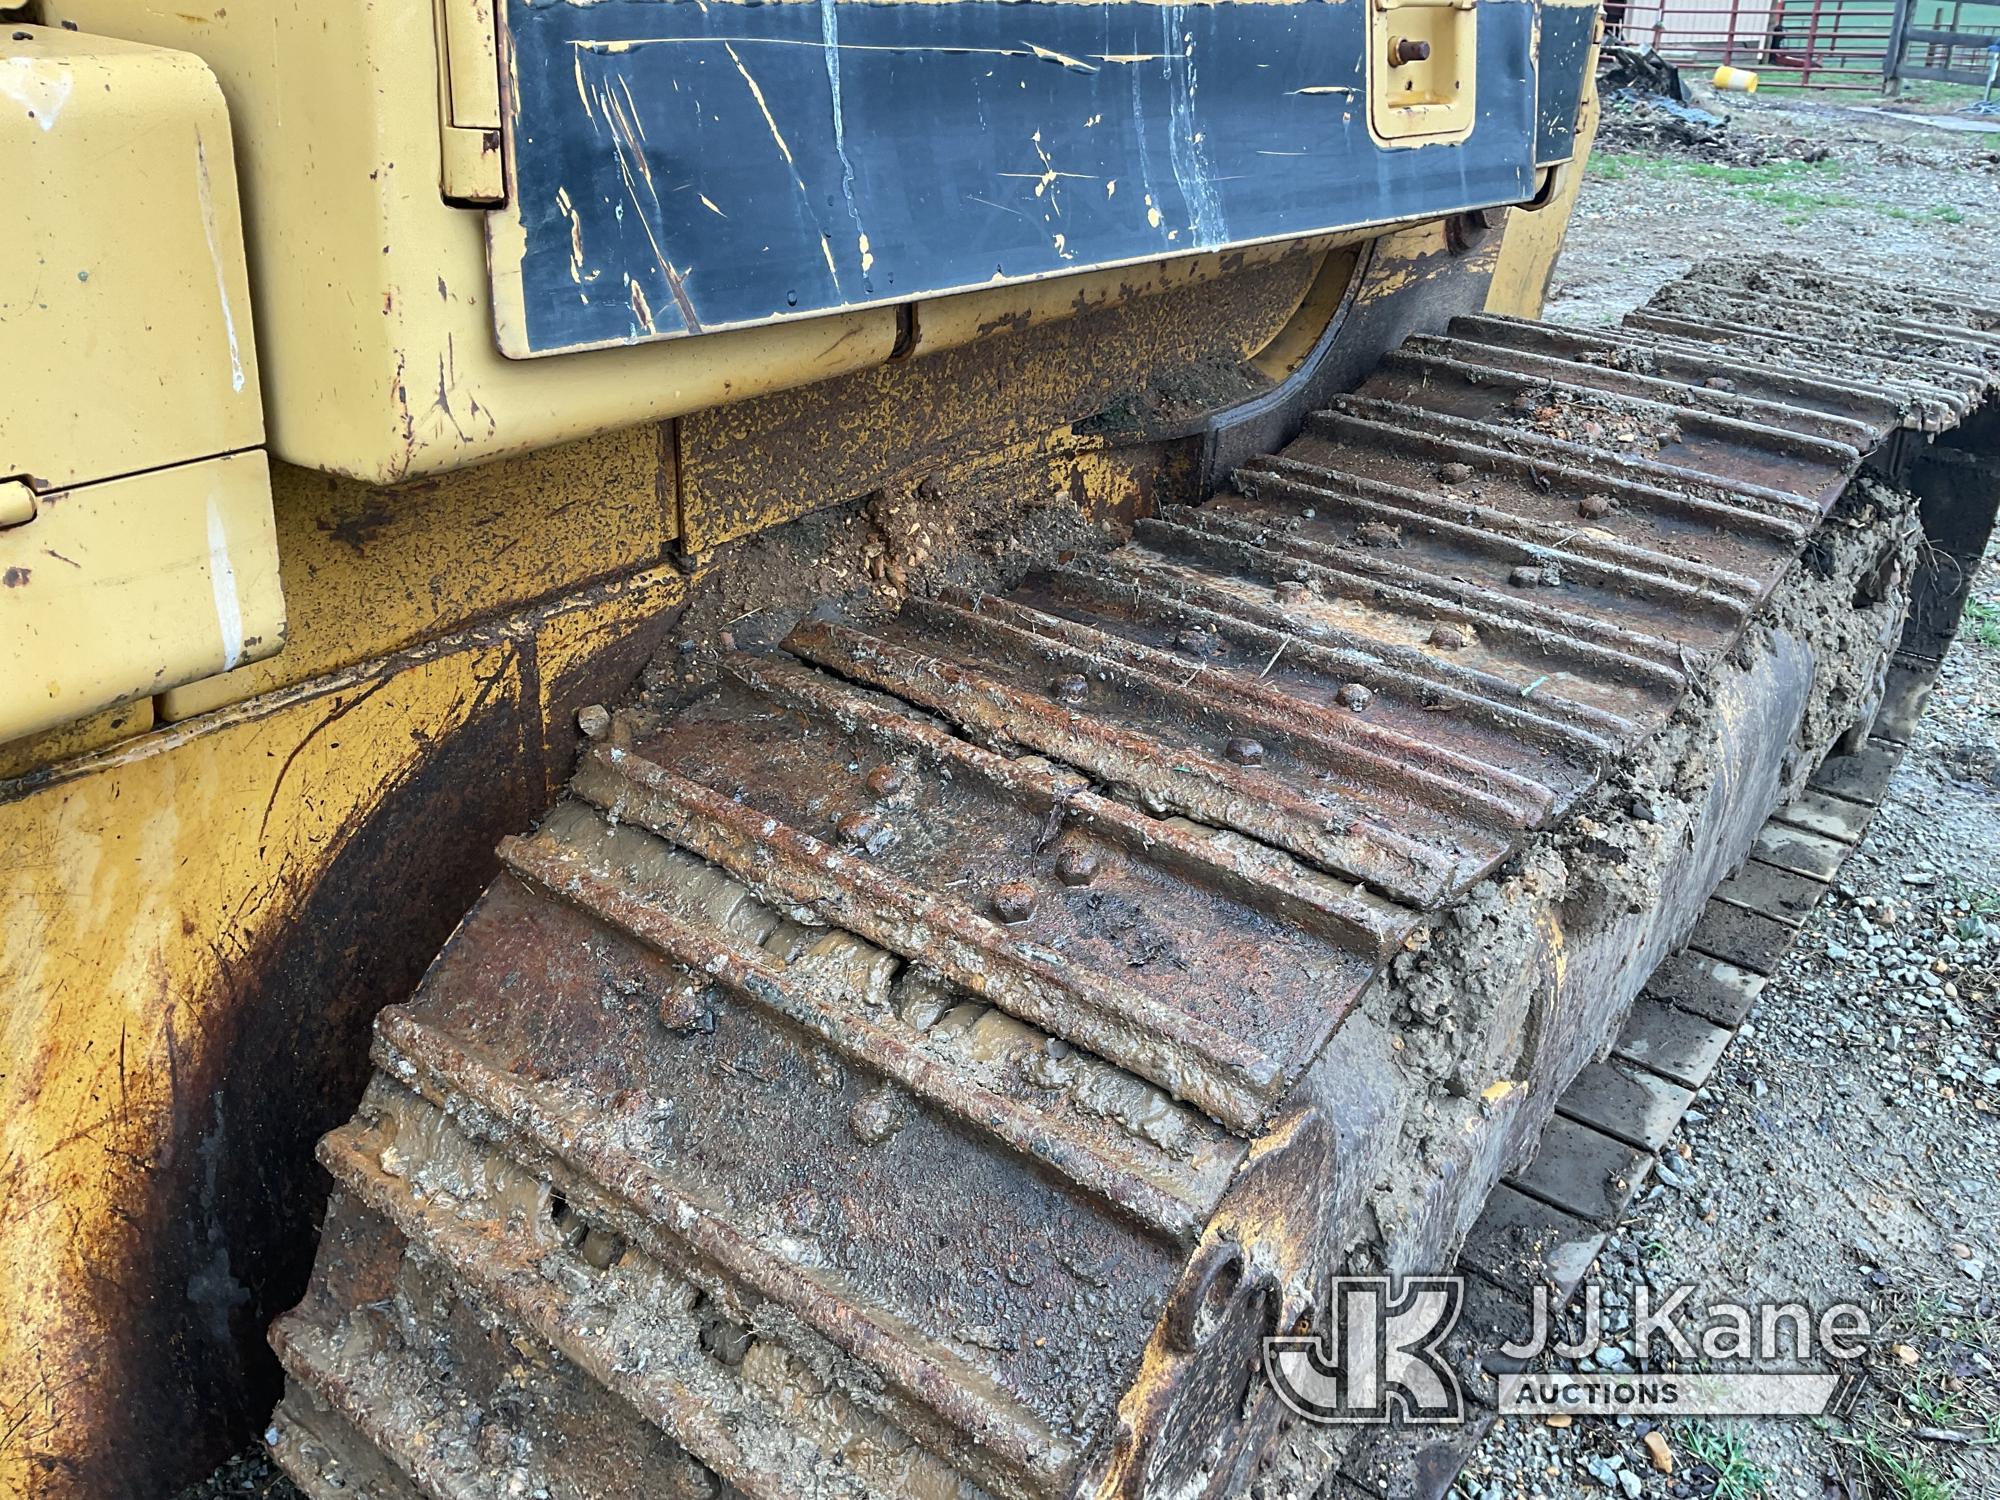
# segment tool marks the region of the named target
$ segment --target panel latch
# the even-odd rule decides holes
[[[1373,0],[1370,7],[1369,122],[1373,135],[1384,143],[1418,145],[1461,139],[1470,133],[1474,121],[1477,0]]]
[[[451,203],[483,206],[503,203],[506,198],[497,30],[494,0],[434,0],[438,58],[442,196]]]

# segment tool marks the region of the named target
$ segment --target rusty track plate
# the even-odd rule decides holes
[[[1149,517],[1118,551],[1037,570],[1004,597],[943,592],[878,628],[814,617],[772,654],[730,656],[715,687],[663,723],[621,714],[542,828],[502,849],[508,869],[463,923],[410,1005],[383,1014],[369,1100],[322,1151],[340,1186],[312,1294],[273,1334],[294,1381],[277,1423],[279,1457],[321,1494],[340,1465],[398,1495],[605,1494],[1049,1495],[1231,1492],[1276,1424],[1254,1370],[1260,1335],[1303,1318],[1326,1260],[1339,1099],[1300,1082],[1414,929],[1564,816],[1675,710],[1702,664],[1730,650],[1864,461],[1968,416],[2000,367],[1995,318],[1936,295],[1787,270],[1716,267],[1667,288],[1617,336],[1478,317],[1414,340],[1211,503]],[[464,1407],[505,1415],[500,1435],[465,1430]]]

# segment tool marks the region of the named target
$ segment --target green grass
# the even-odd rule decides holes
[[[1890,1449],[1875,1434],[1866,1434],[1859,1441],[1858,1448],[1861,1456],[1875,1477],[1882,1492],[1894,1500],[1957,1500],[1958,1487],[1954,1481],[1941,1474],[1920,1456],[1900,1454]]]
[[[1964,612],[1964,618],[1973,639],[1983,646],[1994,649],[2000,649],[2000,607],[1984,600],[1975,598],[1967,601]]]
[[[1677,1423],[1676,1434],[1682,1446],[1697,1459],[1715,1471],[1714,1500],[1751,1500],[1768,1492],[1772,1477],[1746,1457],[1740,1434],[1707,1421],[1690,1419]]]
[[[1934,1391],[1922,1385],[1913,1385],[1903,1392],[1903,1400],[1911,1412],[1923,1424],[1932,1427],[1959,1430],[1970,1429],[1975,1419],[1973,1413],[1941,1391]]]
[[[1602,152],[1591,156],[1588,172],[1606,181],[1622,181],[1637,177],[1683,180],[1734,193],[1774,210],[1789,225],[1798,226],[1825,209],[1863,207],[1863,200],[1846,193],[1828,191],[1828,185],[1839,179],[1843,169],[1838,161],[1777,161],[1754,166],[1720,164],[1636,153]]]

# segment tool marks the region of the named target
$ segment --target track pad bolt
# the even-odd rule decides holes
[[[1394,38],[1391,43],[1389,54],[1391,66],[1400,66],[1410,63],[1426,61],[1431,57],[1431,44],[1426,40],[1410,38]]]
[[[1264,759],[1264,746],[1254,738],[1242,737],[1232,737],[1225,742],[1223,753],[1226,759],[1240,766],[1260,766]]]
[[[1460,484],[1469,481],[1473,475],[1472,467],[1466,463],[1453,461],[1441,465],[1437,471],[1438,477],[1447,484]]]
[[[884,826],[879,818],[867,813],[855,812],[841,816],[836,825],[836,832],[844,843],[871,852],[879,848],[883,840]]]
[[[611,715],[602,705],[593,703],[578,710],[576,716],[577,728],[591,741],[602,741],[611,728]]]
[[[907,784],[908,777],[901,767],[893,764],[882,764],[868,773],[865,784],[870,794],[878,801],[888,801],[903,791]]]
[[[1081,674],[1068,674],[1055,678],[1048,687],[1054,700],[1064,704],[1073,706],[1083,703],[1088,693],[1088,682]]]
[[[1578,504],[1578,513],[1582,518],[1595,520],[1604,518],[1615,509],[1615,503],[1610,497],[1603,494],[1593,494],[1583,497]]]
[[[1288,579],[1277,582],[1274,587],[1274,595],[1280,604],[1296,604],[1305,598],[1308,592],[1307,584],[1302,580]]]
[[[880,1144],[896,1134],[904,1122],[902,1102],[895,1090],[885,1085],[871,1090],[859,1099],[850,1114],[849,1123],[852,1134],[863,1144]]]
[[[710,987],[700,983],[686,983],[670,991],[660,1002],[659,1014],[661,1021],[669,1030],[679,1033],[713,1032],[715,1025]]]
[[[1453,650],[1464,648],[1470,641],[1470,632],[1464,627],[1451,623],[1439,623],[1433,626],[1429,636],[1429,644],[1440,649]]]
[[[1100,861],[1097,851],[1087,845],[1065,844],[1057,851],[1056,872],[1063,885],[1071,887],[1089,886],[1099,873]]]
[[[1035,913],[1038,903],[1038,894],[1033,886],[1024,881],[1008,881],[998,887],[993,894],[993,910],[1002,922],[1010,925],[1028,921]]]
[[[1365,709],[1372,700],[1373,693],[1366,687],[1357,683],[1349,683],[1342,686],[1336,693],[1336,701],[1346,708],[1357,711]]]

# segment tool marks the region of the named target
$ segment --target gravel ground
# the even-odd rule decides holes
[[[2000,1496],[2000,860],[2000,569],[1989,563],[1920,729],[1864,846],[1815,915],[1671,1145],[1672,1180],[1648,1188],[1599,1263],[1612,1333],[1621,1331],[1616,1303],[1642,1279],[1661,1290],[1693,1282],[1698,1297],[1861,1304],[1875,1330],[1853,1403],[1839,1419],[1668,1423],[1647,1448],[1647,1424],[1582,1418],[1560,1428],[1520,1418],[1500,1424],[1460,1480],[1460,1490],[1481,1500],[1608,1495],[1839,1500],[1990,1500]],[[1716,162],[1685,155],[1605,153],[1586,183],[1548,314],[1572,322],[1609,322],[1700,257],[1784,250],[1857,271],[1987,285],[2000,218],[1999,137],[1955,137],[1849,110],[1792,105],[1739,109],[1730,130],[1739,148]]]
[[[1675,1140],[1675,1182],[1651,1187],[1608,1248],[1598,1274],[1618,1298],[1643,1277],[1661,1288],[1693,1281],[1705,1296],[1864,1304],[1876,1330],[1859,1397],[1842,1420],[1671,1424],[1657,1435],[1674,1472],[1661,1472],[1641,1425],[1582,1418],[1562,1428],[1517,1419],[1501,1424],[1475,1457],[1459,1489],[1482,1500],[1608,1496],[1814,1500],[2000,1500],[2000,916],[2000,571],[1989,565],[1979,585],[1980,602],[1947,663],[1922,728],[1836,898],[1822,905]],[[1609,323],[1702,257],[1788,250],[1852,270],[1976,284],[1987,279],[2000,232],[2000,136],[1950,136],[1911,121],[1812,103],[1734,105],[1727,150],[1704,155],[1603,150],[1586,182],[1548,313],[1566,322]],[[256,1450],[185,1493],[181,1500],[300,1500]]]

